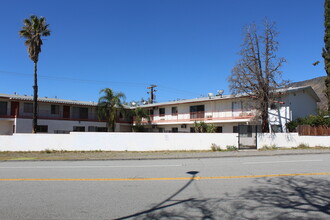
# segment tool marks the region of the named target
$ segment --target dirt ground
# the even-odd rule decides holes
[[[263,156],[304,154],[319,154],[330,153],[330,148],[308,148],[304,149],[290,149],[256,150],[223,151],[152,151],[154,152],[146,151],[133,152],[129,151],[60,151],[48,150],[37,152],[0,152],[0,161],[5,161],[50,160],[132,160],[155,159],[174,159],[197,158],[210,158],[233,157],[256,156]]]

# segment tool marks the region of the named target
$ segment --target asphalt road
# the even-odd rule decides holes
[[[311,155],[293,155],[281,156],[193,159],[103,161],[70,161],[30,162],[0,162],[0,219],[8,220],[13,219],[330,219],[330,154],[313,154]]]

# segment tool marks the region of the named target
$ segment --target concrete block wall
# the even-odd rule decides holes
[[[112,133],[90,132],[86,133],[82,132],[73,132],[69,134],[15,134],[11,136],[0,136],[0,151],[38,151],[47,149],[62,150],[67,150],[71,151],[78,150],[95,150],[118,151],[152,151],[175,150],[210,150],[213,143],[226,150],[226,145],[235,145],[237,148],[237,134],[223,134],[191,133]]]
[[[47,149],[75,151],[86,150],[125,151],[153,151],[176,150],[210,150],[213,143],[225,150],[227,146],[238,146],[238,139],[236,133],[173,133],[129,133],[75,132],[68,134],[26,134],[0,135],[0,151],[39,151]],[[257,140],[258,148],[262,148],[265,145],[269,146],[273,145],[284,148],[296,147],[300,144],[304,144],[311,147],[318,146],[330,147],[330,136],[300,136],[296,133],[279,133],[275,134],[259,134]]]

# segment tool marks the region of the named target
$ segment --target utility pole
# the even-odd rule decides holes
[[[151,86],[146,88],[151,90],[150,91],[150,92],[147,93],[150,94],[149,102],[150,104],[154,103],[155,99],[155,95],[153,94],[158,90],[153,89],[158,86],[153,84],[151,85],[149,85]]]

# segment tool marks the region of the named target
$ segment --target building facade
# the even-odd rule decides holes
[[[146,109],[150,114],[150,118],[143,121],[148,131],[157,132],[194,132],[194,122],[203,122],[209,124],[213,124],[216,128],[216,132],[223,133],[237,133],[239,125],[248,125],[247,129],[253,129],[248,126],[260,125],[262,121],[256,120],[258,112],[254,108],[253,101],[250,97],[242,95],[239,96],[225,95],[226,96],[209,94],[208,97],[161,103],[150,104],[139,106]],[[303,117],[317,113],[317,104],[320,100],[314,91],[310,86],[290,88],[278,90],[279,98],[271,103],[269,110],[269,121],[270,131],[275,132],[286,132],[286,123],[299,117]]]
[[[249,130],[257,129],[261,122],[256,117],[258,113],[254,108],[253,101],[250,97],[242,95],[238,96],[226,95],[215,95],[209,94],[208,97],[142,105],[140,107],[145,109],[151,117],[142,119],[142,123],[148,132],[194,132],[194,123],[202,122],[214,125],[216,132],[223,133],[238,133],[238,126],[244,125],[244,129]],[[96,112],[97,103],[49,98],[38,98],[38,132],[43,133],[67,133],[76,131],[83,132],[107,132],[106,122],[98,118]],[[303,117],[317,113],[317,104],[320,100],[314,91],[310,86],[306,86],[277,90],[281,97],[272,102],[269,109],[269,121],[270,131],[275,132],[286,132],[286,123],[299,117]],[[14,133],[32,133],[33,96],[0,94],[0,135],[10,135]],[[118,114],[116,126],[115,130],[119,132],[131,132],[135,122],[130,119],[124,119]]]
[[[38,98],[38,133],[68,133],[73,131],[88,132],[103,132],[107,131],[107,126],[105,120],[99,120],[96,111],[97,103],[49,98]],[[32,133],[33,102],[33,96],[0,94],[0,134],[6,135],[10,135],[14,133]],[[118,120],[116,126],[116,131],[131,131],[131,122],[122,120]]]

